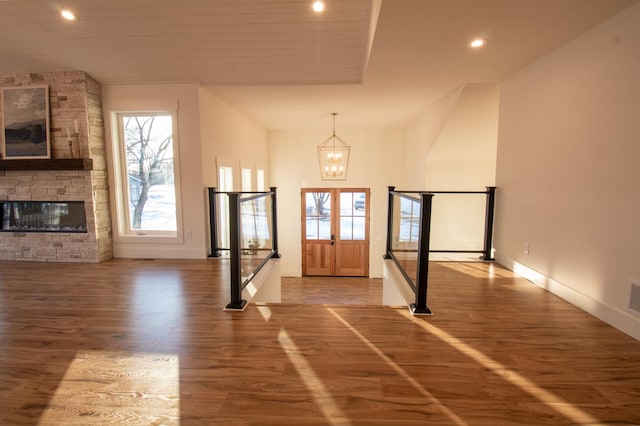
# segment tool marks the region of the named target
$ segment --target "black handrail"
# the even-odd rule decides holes
[[[495,205],[495,199],[496,187],[492,186],[486,187],[487,193],[485,219],[484,244],[484,249],[483,260],[487,261],[491,261],[495,260],[493,256],[492,248],[494,219]]]
[[[215,258],[219,257],[218,240],[217,225],[216,213],[217,215],[216,190],[215,186],[208,188],[209,209],[210,241],[211,249],[209,257]]]
[[[430,219],[431,215],[433,194],[424,192],[414,191],[395,191],[395,187],[390,186],[388,200],[387,243],[386,241],[387,251],[384,257],[388,259],[392,259],[411,288],[415,296],[415,301],[410,306],[411,311],[415,314],[433,314],[427,305],[428,281],[428,264],[430,233]],[[393,213],[394,197],[409,199],[415,201],[415,197],[410,197],[406,195],[407,193],[420,194],[420,216],[418,258],[415,283],[409,275],[393,252],[392,243],[392,231],[394,218]]]
[[[421,193],[420,212],[419,242],[418,255],[418,261],[416,274],[417,282],[417,288],[415,296],[415,303],[411,305],[411,309],[414,314],[432,314],[432,311],[428,308],[427,303],[429,256],[430,235],[431,225],[431,218],[433,193]]]
[[[395,190],[395,186],[388,186],[388,208],[387,217],[386,252],[384,258],[388,259],[392,259],[392,240],[391,240],[393,224],[393,203]]]
[[[281,258],[278,249],[277,222],[276,187],[271,187],[269,192],[217,192],[215,188],[208,188],[210,208],[209,216],[210,220],[211,253],[210,257],[218,257],[221,250],[229,250],[230,272],[230,301],[226,308],[228,310],[243,310],[248,301],[242,299],[242,291],[271,258]],[[271,248],[269,254],[253,270],[243,282],[242,277],[242,256],[241,230],[242,226],[241,215],[241,204],[255,200],[271,196]],[[215,199],[218,194],[227,194],[229,201],[229,248],[218,248],[217,213],[217,207]]]
[[[488,261],[494,260],[492,249],[493,229],[496,187],[486,187],[486,191],[397,191],[394,186],[388,186],[388,209],[387,234],[385,259],[392,259],[411,288],[415,295],[415,301],[410,307],[415,314],[432,314],[431,310],[427,307],[427,302],[429,253],[482,253],[481,259]],[[431,215],[433,198],[437,194],[486,194],[484,241],[483,250],[430,250]],[[406,194],[420,194],[420,222],[418,240],[416,282],[415,284],[393,252],[392,242],[394,218],[394,197],[416,200]]]
[[[271,203],[272,213],[272,248],[273,252],[271,257],[276,258],[280,258],[281,256],[278,250],[278,239],[277,216],[277,199],[276,195],[277,187],[270,187],[270,191],[272,195]]]
[[[241,260],[240,251],[241,247],[240,216],[240,193],[227,193],[229,200],[229,226],[230,238],[229,237],[230,246],[230,301],[225,309],[242,310],[248,301],[242,299],[241,276]]]

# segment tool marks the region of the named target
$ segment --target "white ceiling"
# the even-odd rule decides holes
[[[44,0],[0,0],[0,54],[3,58],[0,71],[18,70],[24,72],[73,68],[87,71],[102,83],[196,81],[205,84],[292,84],[360,82],[362,78],[364,60],[366,55],[370,13],[368,0],[341,0],[332,5],[331,13],[322,16],[311,13],[308,0],[61,0],[56,2]],[[58,14],[63,7],[75,12],[78,18],[75,22],[64,21]]]
[[[338,126],[382,126],[403,124],[437,100],[466,83],[495,82],[549,52],[639,0],[383,0],[376,20],[380,0],[327,0],[327,11],[319,16],[311,13],[309,0],[19,0],[0,0],[0,74],[78,69],[86,71],[103,84],[136,83],[198,82],[269,129],[329,127],[332,112],[338,112]],[[477,35],[489,39],[488,47],[472,52],[465,44]],[[59,19],[58,10],[64,6],[76,11],[79,20],[71,23]]]

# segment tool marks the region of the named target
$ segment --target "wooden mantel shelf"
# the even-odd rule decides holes
[[[0,171],[30,171],[53,170],[83,170],[87,171],[93,169],[93,163],[92,159],[86,158],[67,158],[63,159],[22,159],[0,160]]]

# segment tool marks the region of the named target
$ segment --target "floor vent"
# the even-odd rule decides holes
[[[629,308],[637,313],[640,313],[640,282],[636,282],[632,281],[631,284]]]

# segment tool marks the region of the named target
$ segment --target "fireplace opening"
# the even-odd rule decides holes
[[[84,201],[0,201],[0,210],[2,214],[2,223],[1,232],[60,232],[83,233],[87,232]]]

